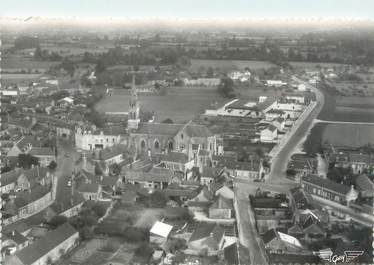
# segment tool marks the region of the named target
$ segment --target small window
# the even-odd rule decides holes
[[[184,135],[183,137],[183,132],[181,135],[181,139],[183,139]]]
[[[157,149],[159,149],[159,142],[156,140],[154,144],[154,148]]]

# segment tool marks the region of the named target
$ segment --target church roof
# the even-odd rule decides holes
[[[184,125],[182,124],[176,124],[156,123],[139,123],[138,129],[135,133],[135,134],[139,134],[160,135],[164,135],[173,137],[174,136],[178,133],[178,131],[182,129]]]

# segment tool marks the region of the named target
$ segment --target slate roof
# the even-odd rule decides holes
[[[203,167],[202,172],[202,177],[215,179],[219,177],[222,174],[223,170],[221,167]]]
[[[173,137],[174,136],[182,129],[184,125],[182,124],[176,124],[156,123],[144,123],[140,122],[138,128],[134,134],[138,134],[157,135],[162,135],[169,136]]]
[[[38,240],[26,247],[18,251],[14,255],[24,264],[32,264],[52,250],[57,246],[72,236],[78,233],[69,223],[65,223],[54,230],[49,232],[42,238]]]
[[[304,176],[302,178],[302,182],[307,183],[313,184],[320,187],[324,189],[327,189],[343,195],[345,195],[350,191],[350,187],[349,187],[345,185],[334,182],[328,179],[325,179],[318,176],[309,174],[310,175]]]
[[[19,127],[29,129],[31,129],[33,125],[33,122],[31,118],[27,119],[28,118],[24,118],[20,119],[12,119],[8,121],[9,124]]]
[[[110,148],[106,148],[100,151],[99,153],[99,157],[93,157],[94,159],[107,160],[114,157],[124,153],[125,149],[126,151],[126,146],[122,145],[116,145]]]

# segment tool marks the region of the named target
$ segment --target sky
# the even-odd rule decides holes
[[[199,19],[204,18],[210,19],[221,18],[225,19],[238,18],[342,18],[369,19],[374,19],[374,0],[131,0],[133,1],[125,0],[1,0],[0,16],[24,17],[33,16],[66,17],[95,18],[99,17],[128,18],[195,18]]]

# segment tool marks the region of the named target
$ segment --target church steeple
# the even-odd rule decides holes
[[[128,130],[136,130],[140,121],[139,116],[139,104],[136,87],[135,82],[135,75],[132,76],[131,95],[129,103],[128,120],[128,125],[127,123]]]

